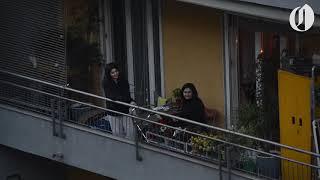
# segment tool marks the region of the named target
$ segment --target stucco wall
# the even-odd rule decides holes
[[[175,88],[180,87],[187,82],[191,82],[195,84],[199,92],[201,98],[207,107],[217,109],[219,113],[220,120],[223,119],[224,105],[224,91],[223,56],[223,45],[222,18],[221,20],[222,14],[216,10],[180,2],[172,1],[164,1],[162,29],[163,33],[164,62],[165,74],[165,84],[166,96],[170,96]]]

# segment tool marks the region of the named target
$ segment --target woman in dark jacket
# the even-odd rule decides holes
[[[128,81],[120,76],[119,68],[113,63],[108,64],[106,69],[104,82],[103,84],[106,98],[127,103],[134,103],[134,102],[130,95],[130,91]],[[122,116],[121,114],[112,112],[108,112],[110,122],[113,134],[122,136],[126,136],[129,138],[133,138],[133,128],[134,130],[132,119],[128,117]],[[107,109],[113,110],[119,112],[129,114],[129,107],[124,105],[119,104],[107,101],[106,104]]]
[[[180,113],[179,112],[179,116],[187,119],[202,123],[206,123],[205,112],[205,108],[203,103],[199,97],[198,98],[198,93],[195,87],[192,83],[188,83],[184,84],[181,90],[182,90],[182,96],[181,94],[182,100],[182,109]],[[194,130],[198,131],[202,129],[201,127],[196,125],[184,122],[182,123],[184,127],[190,130]]]

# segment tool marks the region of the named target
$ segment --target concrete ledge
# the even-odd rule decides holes
[[[7,146],[40,156],[93,172],[106,176],[121,180],[132,179],[142,180],[147,179],[159,180],[168,179],[184,180],[189,179],[191,180],[198,179],[204,180],[219,179],[219,173],[218,166],[214,164],[202,161],[180,154],[168,151],[147,145],[141,145],[140,152],[143,158],[141,162],[136,160],[134,143],[124,139],[118,138],[108,134],[74,124],[70,123],[65,123],[64,129],[67,139],[62,139],[52,135],[52,123],[50,118],[40,116],[36,114],[28,112],[23,112],[14,108],[0,105],[0,143]],[[256,179],[239,172],[232,171],[232,179]],[[63,159],[53,158],[53,154],[63,154]],[[223,177],[227,176],[225,169],[224,170]]]

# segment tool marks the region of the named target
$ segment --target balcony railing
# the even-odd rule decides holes
[[[136,142],[137,148],[137,158],[139,158],[139,144],[143,143],[205,161],[218,164],[220,169],[220,176],[222,180],[222,170],[226,168],[231,178],[231,173],[235,171],[241,171],[248,174],[265,179],[317,179],[319,167],[313,163],[320,155],[315,153],[278,143],[254,137],[225,129],[196,122],[172,115],[168,114],[163,110],[155,110],[118,101],[114,101],[110,99],[70,88],[65,86],[61,86],[24,76],[0,70],[0,103],[16,107],[25,110],[34,112],[52,118],[53,126],[53,135],[63,137],[63,122],[69,122],[114,135],[114,136]],[[129,113],[124,113],[105,108],[83,100],[92,98],[109,103],[113,103],[129,107]],[[71,94],[75,94],[91,98],[75,99],[71,98]],[[260,147],[266,147],[274,151],[268,151],[260,149]],[[286,156],[294,154],[296,158],[293,159]]]

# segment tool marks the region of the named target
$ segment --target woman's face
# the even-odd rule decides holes
[[[117,80],[119,77],[119,73],[118,69],[114,68],[110,71],[110,75],[113,80]]]
[[[192,99],[192,90],[189,88],[185,88],[183,91],[183,95],[186,100],[188,100]]]

